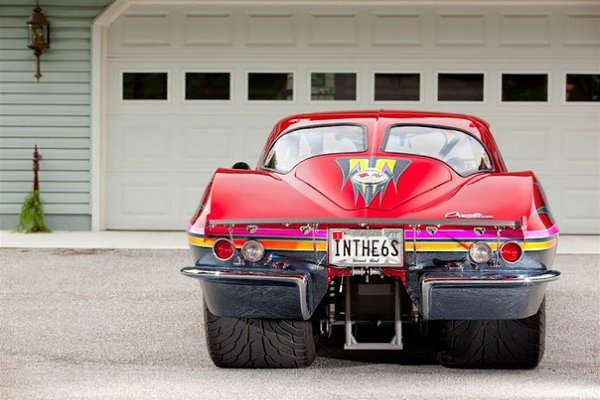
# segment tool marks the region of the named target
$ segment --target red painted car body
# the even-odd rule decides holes
[[[533,367],[540,361],[543,347],[543,301],[547,284],[558,278],[560,272],[551,270],[559,232],[547,205],[541,185],[533,172],[508,172],[486,122],[473,116],[444,113],[378,110],[303,114],[284,118],[274,126],[255,169],[217,169],[187,229],[195,264],[182,270],[184,274],[201,280],[210,330],[228,332],[223,321],[286,321],[309,329],[316,320],[327,335],[337,324],[345,327],[345,349],[394,350],[403,349],[402,325],[433,324],[437,321],[464,321],[468,324],[480,324],[473,328],[474,336],[483,321],[511,321],[515,327],[491,336],[513,335],[538,338],[516,349],[502,343],[497,351],[517,354],[502,361],[479,360],[477,354],[462,360],[454,347],[443,350],[451,356],[447,365],[502,368]],[[301,157],[287,168],[273,168],[272,161],[280,161],[280,153],[274,150],[280,140],[323,128],[343,126],[364,132],[363,143],[352,151],[325,152],[324,138],[319,152]],[[391,151],[387,144],[397,127],[415,131],[406,137],[419,137],[419,129],[451,131],[438,156],[416,151]],[[245,364],[222,352],[228,346],[209,334],[209,348],[217,366],[297,366],[310,364],[311,360],[299,361],[293,357],[274,362],[266,348],[257,362],[243,347],[255,339],[232,349],[251,358]],[[465,140],[481,158],[470,171],[456,166],[465,160],[444,159],[460,140]],[[361,342],[357,329],[375,323],[378,327],[392,325],[394,334],[383,342]],[[361,256],[348,263],[337,262],[340,245],[350,255],[352,244]],[[391,262],[378,252],[382,240],[395,252]],[[462,338],[452,337],[452,325],[447,326],[447,343],[461,343]],[[486,340],[480,343],[483,348],[496,345]],[[479,340],[475,336],[466,338],[467,342]],[[530,326],[532,331],[518,331]]]

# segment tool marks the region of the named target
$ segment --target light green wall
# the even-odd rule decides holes
[[[35,5],[35,0],[0,0],[0,229],[11,229],[15,226],[21,203],[32,186],[31,158],[34,144],[38,145],[42,156],[40,178],[40,186],[50,227],[55,229],[90,230],[90,70],[91,24],[94,19],[111,0],[41,0],[40,5],[51,24],[51,47],[41,58],[42,77],[39,83],[35,79],[35,60],[31,50],[27,49],[27,33],[26,22]]]

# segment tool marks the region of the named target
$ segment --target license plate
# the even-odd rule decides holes
[[[404,236],[403,229],[329,229],[329,236],[328,250],[329,254],[329,264],[336,266],[403,266],[403,251],[404,247],[403,240]]]

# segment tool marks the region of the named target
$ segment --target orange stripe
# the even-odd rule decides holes
[[[306,251],[314,251],[314,245],[312,241],[292,241],[270,240],[261,240],[260,242],[266,249],[275,250]],[[212,247],[216,239],[210,238],[203,238],[188,236],[188,243],[200,247]],[[323,241],[317,241],[316,246],[318,251],[327,251],[327,243]],[[241,248],[245,241],[246,240],[234,240],[234,244],[236,248]]]
[[[472,241],[464,242],[422,242],[416,241],[417,251],[434,252],[446,252],[467,251],[473,242]],[[271,240],[259,240],[267,250],[311,251],[315,251],[313,241],[293,241]],[[546,241],[542,242],[520,242],[524,251],[536,251],[548,249],[557,245],[557,239],[554,237]],[[204,238],[188,236],[188,242],[192,245],[202,247],[212,247],[216,239],[212,238]],[[323,241],[316,241],[316,246],[318,251],[327,251],[327,242]],[[413,251],[414,246],[412,241],[405,241],[405,251]],[[235,247],[240,249],[246,240],[234,240]],[[497,242],[488,242],[493,251],[497,249]]]

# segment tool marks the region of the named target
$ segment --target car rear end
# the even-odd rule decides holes
[[[277,223],[269,221],[214,221],[202,236],[190,228],[189,240],[195,253],[196,265],[182,270],[185,274],[201,279],[207,305],[216,315],[243,318],[318,319],[324,332],[330,332],[335,326],[344,325],[346,349],[402,349],[402,324],[438,320],[524,319],[536,313],[543,300],[547,284],[558,277],[559,273],[548,269],[553,259],[557,240],[556,233],[551,230],[525,233],[516,221],[458,219],[440,221],[403,221],[398,219],[362,221],[293,221]],[[380,331],[390,333],[375,341],[361,342],[359,331],[374,332],[373,325],[381,326]]]
[[[195,264],[182,270],[184,274],[201,280],[210,332],[222,332],[222,341],[208,338],[214,361],[220,366],[278,366],[309,365],[309,358],[266,361],[279,349],[266,346],[258,353],[246,344],[231,345],[229,337],[250,337],[259,325],[257,340],[270,337],[295,355],[296,351],[286,345],[288,328],[296,330],[303,354],[314,354],[315,337],[340,334],[346,350],[402,350],[410,346],[406,329],[422,338],[435,337],[444,366],[524,368],[536,366],[543,352],[544,300],[547,284],[560,276],[552,268],[558,233],[539,184],[532,172],[508,173],[486,127],[479,120],[465,116],[403,113],[397,120],[390,111],[352,114],[297,116],[275,127],[256,171],[218,170],[188,231]],[[250,356],[248,363],[232,361],[224,348]],[[496,348],[498,357],[490,359],[485,349]]]

